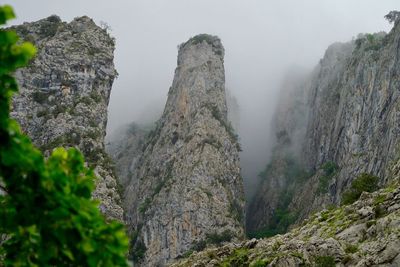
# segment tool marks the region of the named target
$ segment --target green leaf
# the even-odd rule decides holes
[[[15,15],[13,10],[11,6],[9,5],[3,5],[5,6],[0,6],[0,24],[5,24],[7,21],[8,20],[15,18]]]
[[[85,167],[83,156],[77,149],[56,148],[46,161],[40,151],[33,146],[29,138],[22,133],[17,122],[9,117],[11,97],[18,89],[17,83],[12,75],[17,68],[25,66],[37,51],[32,44],[26,43],[18,44],[18,37],[14,31],[0,29],[0,178],[6,190],[10,194],[0,196],[0,232],[8,234],[8,238],[0,248],[0,256],[5,266],[128,266],[125,256],[128,250],[129,242],[122,224],[117,222],[108,223],[98,209],[98,201],[91,199],[91,194],[95,187],[93,171]],[[0,6],[0,24],[4,24],[9,19],[15,17],[11,7],[7,6]]]

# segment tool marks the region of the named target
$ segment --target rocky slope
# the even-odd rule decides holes
[[[253,239],[240,243],[231,243],[221,247],[207,249],[199,253],[195,252],[189,257],[171,265],[175,267],[235,266],[251,266],[255,267],[268,266],[323,266],[327,267],[340,266],[400,266],[400,189],[399,178],[400,162],[391,170],[395,172],[391,177],[393,183],[385,189],[372,193],[363,193],[358,201],[351,205],[329,210],[324,210],[313,215],[299,227],[284,235],[279,235],[266,239]]]
[[[340,204],[342,194],[359,174],[368,173],[379,176],[381,186],[390,181],[388,173],[391,164],[398,156],[398,145],[400,134],[399,100],[400,72],[400,25],[397,21],[390,33],[367,34],[350,43],[331,45],[309,80],[290,90],[298,93],[288,95],[284,101],[292,103],[281,109],[276,117],[287,118],[276,125],[278,143],[271,162],[263,174],[264,180],[249,210],[248,225],[250,231],[268,230],[279,228],[283,231],[289,225],[304,218],[313,211],[318,210],[331,204]],[[273,187],[276,191],[270,194]],[[306,114],[299,117],[299,113]]]
[[[123,215],[115,177],[111,169],[111,163],[104,150],[104,139],[107,120],[107,109],[112,84],[117,74],[113,62],[114,40],[108,35],[106,31],[99,27],[88,17],[75,18],[71,23],[62,22],[58,16],[52,16],[39,21],[16,26],[15,29],[22,38],[35,44],[38,50],[36,58],[31,62],[29,66],[17,72],[16,76],[20,86],[20,92],[13,100],[11,116],[17,119],[25,133],[29,135],[37,146],[48,155],[52,149],[59,146],[76,147],[82,151],[88,163],[94,168],[98,178],[97,187],[93,195],[94,198],[101,200],[101,210],[107,217],[122,220]]]
[[[224,50],[220,41],[217,37],[206,35],[198,35],[180,46],[174,80],[168,94],[168,98],[163,115],[156,125],[155,129],[148,134],[142,148],[142,155],[129,162],[132,171],[124,196],[124,204],[127,222],[132,231],[132,246],[131,257],[146,266],[154,266],[163,265],[182,255],[192,249],[201,249],[208,243],[218,242],[243,237],[244,200],[242,180],[240,173],[237,139],[227,118],[227,108],[225,94],[225,78],[223,62]],[[132,147],[134,155],[136,150]]]

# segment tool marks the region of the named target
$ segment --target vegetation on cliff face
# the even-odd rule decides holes
[[[220,247],[208,248],[201,252],[194,252],[187,258],[171,265],[175,267],[204,266],[248,266],[252,267],[271,266],[321,266],[325,267],[342,266],[400,266],[400,192],[399,175],[400,163],[399,161],[393,169],[397,170],[392,184],[385,188],[372,193],[364,192],[358,201],[349,205],[322,211],[313,215],[300,226],[285,234],[263,239],[253,239],[239,243],[230,243]]]
[[[251,238],[255,237],[257,238],[268,237],[279,234],[285,233],[290,225],[294,223],[298,218],[298,214],[290,210],[289,206],[294,196],[294,193],[297,185],[301,184],[308,180],[313,174],[305,170],[298,160],[290,156],[284,156],[278,163],[284,168],[283,175],[287,186],[283,188],[279,195],[277,208],[274,210],[268,226],[260,228],[247,234]],[[269,164],[264,171],[259,174],[260,178],[265,180],[274,175],[275,167],[273,164]]]
[[[34,145],[42,151],[47,158],[54,148],[60,146],[78,148],[84,156],[87,164],[93,168],[97,177],[96,188],[92,194],[93,198],[101,201],[101,211],[108,218],[123,220],[123,211],[120,205],[121,200],[117,190],[117,184],[111,162],[104,149],[104,140],[106,132],[107,118],[107,109],[112,85],[117,73],[114,67],[114,47],[113,40],[106,31],[95,24],[93,20],[86,16],[74,18],[70,23],[64,22],[58,17],[54,15],[47,18],[12,27],[21,39],[34,41],[37,52],[35,58],[25,67],[18,70],[15,76],[20,86],[20,93],[12,98],[11,117],[15,119],[21,127],[22,131],[30,137]]]
[[[11,96],[19,89],[12,74],[18,68],[26,65],[35,53],[35,48],[29,43],[19,44],[17,34],[13,31],[1,29],[0,34],[0,182],[1,189],[0,200],[0,232],[2,236],[2,243],[0,249],[0,258],[5,266],[128,266],[125,256],[128,246],[128,242],[123,225],[115,221],[106,222],[98,207],[98,202],[91,199],[91,193],[95,187],[93,171],[85,167],[81,153],[75,149],[66,150],[62,148],[55,149],[49,158],[45,159],[40,151],[33,146],[29,138],[21,133],[18,123],[9,117]],[[5,24],[7,20],[15,17],[12,8],[8,6],[0,6],[0,24]]]
[[[252,222],[247,224],[251,231],[262,229],[277,230],[274,222],[289,189],[296,180],[302,180],[292,191],[292,199],[285,205],[290,213],[298,215],[297,224],[314,212],[335,205],[352,203],[357,200],[363,191],[371,192],[391,181],[391,176],[387,174],[391,163],[398,155],[398,146],[400,138],[398,110],[400,98],[397,94],[400,74],[399,64],[400,12],[391,12],[386,18],[395,25],[389,33],[362,34],[355,40],[345,43],[335,43],[327,49],[324,56],[309,77],[303,77],[307,81],[302,85],[291,86],[283,89],[290,93],[283,95],[276,114],[276,122],[277,143],[272,153],[270,166],[267,177],[261,181],[256,197],[247,213]],[[302,167],[313,171],[314,175],[305,181],[301,175],[294,178],[294,182],[287,182],[287,167],[281,158],[284,150],[295,151],[300,155]],[[305,112],[304,119],[300,121],[297,110],[300,105]],[[361,177],[356,177],[367,172]]]
[[[364,173],[360,175],[351,183],[351,186],[348,190],[343,193],[342,202],[343,205],[351,204],[358,200],[362,193],[363,192],[372,192],[377,190],[378,188],[379,177],[366,173]]]

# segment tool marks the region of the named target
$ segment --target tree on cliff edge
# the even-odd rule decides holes
[[[93,171],[85,167],[82,155],[78,150],[57,148],[46,161],[40,151],[33,146],[29,138],[22,133],[18,124],[15,120],[11,119],[9,113],[12,94],[18,90],[18,86],[12,74],[17,68],[25,66],[35,53],[35,49],[32,44],[19,42],[15,31],[0,29],[0,216],[0,266],[127,266],[126,255],[129,243],[123,225],[115,221],[106,222],[98,207],[98,203],[91,199],[91,193],[95,186]],[[11,6],[0,6],[0,25],[4,25],[7,21],[15,17]]]
[[[400,11],[390,11],[384,18],[390,22],[388,23],[395,23],[395,24],[399,22],[400,20]]]

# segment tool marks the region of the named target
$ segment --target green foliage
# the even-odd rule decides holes
[[[363,192],[372,192],[377,190],[378,186],[379,178],[370,174],[366,173],[363,173],[357,177],[352,183],[350,188],[342,194],[342,204],[346,205],[351,204],[358,200],[358,199],[362,193]]]
[[[334,162],[330,161],[328,161],[321,166],[321,168],[324,172],[324,175],[320,176],[319,179],[319,184],[318,188],[317,193],[327,193],[328,191],[329,183],[334,175],[336,174],[339,168],[338,167]]]
[[[144,201],[139,205],[138,211],[142,214],[144,214],[148,209],[153,201],[155,196],[164,188],[169,180],[173,178],[172,174],[174,162],[174,160],[170,161],[166,164],[166,171],[165,175],[163,179],[159,179],[158,182],[153,190],[152,194],[148,197],[146,197]]]
[[[98,104],[99,103],[101,102],[102,98],[100,94],[95,91],[93,91],[90,93],[90,97],[94,100],[94,102]]]
[[[39,35],[43,38],[51,37],[55,35],[56,34],[61,22],[59,18],[56,16],[52,16],[48,18],[43,22],[39,30]]]
[[[233,217],[236,220],[241,223],[244,219],[244,212],[242,207],[236,199],[230,204],[230,213]]]
[[[376,220],[371,220],[366,222],[366,227],[368,228],[372,226],[372,225],[376,225]]]
[[[386,213],[386,210],[384,208],[383,209],[381,205],[378,205],[374,207],[374,214],[376,219],[383,217]]]
[[[348,253],[356,253],[359,249],[357,245],[350,244],[347,244],[346,248],[345,246],[345,252]]]
[[[337,169],[338,171],[338,166],[333,162],[331,161],[329,161],[327,162],[322,165],[322,169],[324,170],[324,174],[327,176],[331,176],[336,173]]]
[[[336,266],[334,258],[331,256],[317,256],[315,259],[315,261],[316,267],[334,267]]]
[[[196,45],[197,44],[204,42],[204,41],[211,45],[212,45],[213,41],[213,36],[206,34],[200,34],[191,38],[189,41]]]
[[[206,240],[207,244],[221,245],[222,243],[231,241],[234,236],[234,234],[229,230],[225,230],[221,233],[210,233],[206,234]]]
[[[230,242],[234,236],[234,233],[229,230],[225,230],[221,233],[217,233],[217,232],[206,234],[206,238],[193,243],[192,247],[186,252],[181,256],[187,258],[188,257],[195,251],[200,251],[204,250],[207,246],[209,244],[210,244],[218,246],[225,242]]]
[[[381,204],[386,200],[386,196],[385,194],[381,194],[379,195],[375,198],[373,203],[376,205]]]
[[[205,240],[201,240],[194,242],[191,248],[182,255],[182,257],[186,258],[188,257],[196,251],[198,252],[203,250],[205,249],[207,245],[207,241]]]
[[[47,109],[42,109],[44,110],[38,111],[36,115],[38,116],[36,117],[42,117],[49,116],[50,113],[49,112]]]
[[[256,231],[248,233],[249,238],[261,238],[273,236],[277,234],[281,234],[286,232],[289,226],[293,224],[298,219],[298,213],[294,211],[290,211],[288,207],[292,201],[295,190],[297,184],[302,184],[313,175],[313,174],[305,170],[301,164],[297,160],[290,156],[288,156],[283,159],[284,169],[285,184],[288,185],[281,189],[279,196],[278,205],[277,209],[274,212],[269,224],[269,226],[261,228]],[[274,164],[269,164],[263,172],[259,174],[259,178],[266,180],[273,174],[274,168]]]
[[[383,17],[390,22],[388,23],[398,23],[400,20],[400,12],[398,11],[392,10],[394,11],[391,11],[386,15]]]
[[[36,91],[32,93],[32,97],[34,101],[40,104],[42,104],[47,100],[48,96],[48,94],[44,92],[42,92],[38,90],[39,91]]]
[[[147,249],[143,242],[144,241],[138,240],[133,248],[132,252],[130,254],[130,260],[131,260],[136,263],[141,261],[144,257]]]
[[[269,263],[268,261],[261,259],[259,259],[250,264],[250,267],[267,267]]]
[[[150,206],[152,200],[150,198],[146,198],[139,206],[139,209],[138,209],[140,213],[144,214]]]
[[[235,250],[234,251],[227,259],[226,259],[222,262],[220,266],[223,267],[237,267],[248,266],[248,263],[247,263],[249,259],[248,254],[248,249],[244,248],[240,248]]]
[[[80,98],[79,101],[79,102],[84,104],[87,105],[92,105],[94,100],[89,96],[84,96]]]
[[[17,83],[11,74],[18,68],[26,65],[35,53],[35,48],[29,43],[19,43],[16,32],[0,29],[0,182],[1,186],[6,195],[0,195],[0,233],[6,234],[8,238],[2,245],[0,249],[0,258],[4,259],[3,266],[128,266],[125,256],[128,246],[128,242],[123,225],[114,221],[106,222],[98,207],[98,202],[91,199],[91,193],[95,186],[93,171],[85,167],[82,155],[75,149],[66,150],[62,148],[55,149],[50,157],[46,160],[38,149],[33,146],[29,138],[21,133],[18,123],[10,118],[9,111],[12,93],[18,91]],[[0,24],[4,24],[9,19],[13,18],[14,14],[10,6],[0,6]]]
[[[361,36],[355,40],[356,50],[358,50],[362,47],[362,51],[376,51],[380,49],[383,45],[383,40],[384,40],[383,36],[381,36],[377,34],[366,34]]]
[[[234,142],[238,142],[239,137],[238,136],[235,132],[235,131],[231,123],[225,119],[216,105],[213,105],[209,104],[205,106],[210,110],[212,115],[216,120],[220,122],[220,124],[224,127],[226,131]],[[240,145],[239,144],[238,150],[241,151]]]

